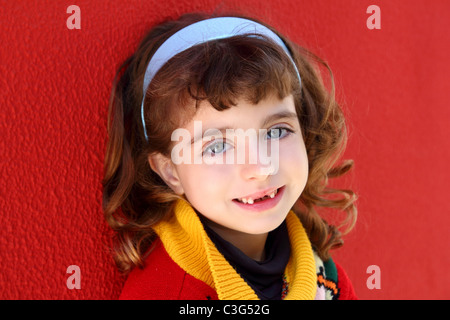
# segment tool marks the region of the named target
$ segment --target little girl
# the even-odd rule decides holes
[[[351,190],[333,189],[327,186],[329,178],[339,177],[351,169],[353,163],[348,161],[335,165],[346,144],[346,130],[342,111],[334,99],[334,88],[329,94],[321,80],[317,66],[329,67],[324,62],[306,50],[297,46],[268,26],[255,20],[237,16],[211,17],[201,14],[187,14],[175,21],[170,21],[154,27],[143,40],[134,55],[127,59],[117,73],[111,96],[108,124],[109,138],[105,161],[103,208],[107,221],[116,232],[115,258],[120,269],[129,274],[120,299],[356,299],[350,282],[342,268],[330,258],[330,249],[343,245],[340,232],[318,215],[317,208],[325,207],[344,212],[350,229],[356,220],[355,195]]]

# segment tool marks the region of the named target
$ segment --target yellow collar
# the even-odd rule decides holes
[[[170,257],[187,273],[211,286],[217,292],[219,300],[257,300],[258,298],[254,291],[226,260],[207,235],[199,218],[188,202],[184,200],[180,200],[176,203],[174,215],[168,220],[159,222],[154,228]],[[310,241],[298,217],[291,210],[286,218],[287,225],[291,246],[291,256],[285,270],[285,274],[289,289],[285,300],[294,300],[315,299],[317,287],[317,277],[314,256]]]

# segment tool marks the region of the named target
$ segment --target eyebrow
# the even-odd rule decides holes
[[[264,127],[273,122],[283,119],[298,120],[297,114],[295,112],[287,111],[281,111],[281,112],[270,115],[264,119],[262,126],[263,127]]]
[[[282,111],[277,113],[267,116],[262,123],[261,127],[264,127],[268,125],[273,122],[283,119],[296,120],[298,120],[298,116],[295,112],[287,111]],[[191,144],[206,136],[209,136],[209,134],[205,135],[205,132],[210,129],[204,129],[201,136],[193,137],[191,140]],[[215,129],[221,132],[226,132],[227,129],[231,129],[236,130],[236,128],[227,128],[224,127]]]

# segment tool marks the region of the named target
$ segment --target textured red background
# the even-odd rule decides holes
[[[450,2],[444,0],[422,1],[309,0],[245,1],[184,0],[106,1],[42,1],[2,1],[0,8],[0,177],[0,299],[114,299],[118,297],[123,280],[115,269],[108,251],[110,232],[103,218],[101,208],[101,181],[105,146],[107,104],[113,75],[118,66],[136,47],[141,37],[148,28],[167,17],[177,18],[181,13],[199,10],[210,12],[216,9],[240,9],[271,24],[295,41],[308,47],[327,60],[333,70],[337,86],[337,96],[344,106],[350,126],[350,139],[346,157],[356,160],[355,172],[346,180],[359,194],[359,221],[353,232],[347,236],[344,249],[336,252],[336,258],[346,269],[361,299],[399,299],[450,298],[450,288],[446,268],[450,265],[448,236],[450,219],[448,162],[450,150],[449,20]],[[366,27],[367,7],[376,3],[381,9],[381,30],[370,30]],[[71,3],[81,7],[81,30],[68,30],[66,9]],[[81,268],[81,290],[70,290],[66,287],[67,267],[74,264]],[[366,268],[377,264],[381,270],[381,289],[368,290]]]

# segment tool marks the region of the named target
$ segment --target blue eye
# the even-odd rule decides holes
[[[291,129],[280,127],[276,128],[272,128],[267,131],[267,138],[270,139],[280,139],[293,132]]]
[[[219,141],[212,144],[205,149],[203,153],[207,153],[211,155],[214,155],[219,154],[225,151],[225,150],[229,149],[229,145],[223,141]]]

